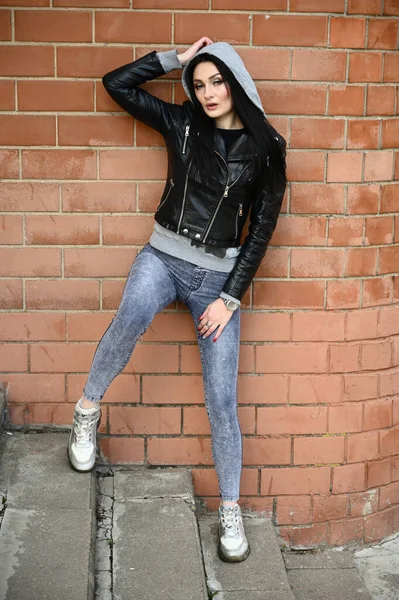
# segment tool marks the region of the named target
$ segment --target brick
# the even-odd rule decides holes
[[[268,341],[289,341],[290,332],[290,319],[288,314],[268,313],[254,313],[246,312],[241,315],[241,341],[264,341],[266,331]]]
[[[393,54],[386,53],[384,63],[383,82],[399,82],[399,57],[397,53]]]
[[[217,496],[220,502],[218,479],[215,468],[208,468],[206,469],[193,469],[191,471],[195,493],[197,496]],[[258,488],[258,470],[250,468],[243,468],[241,476],[240,490],[241,496],[253,494],[257,494]]]
[[[101,452],[108,464],[125,464],[140,463],[144,461],[144,439],[136,438],[117,438],[113,437],[107,438],[100,438],[100,444]]]
[[[178,346],[164,345],[143,345],[139,343],[136,347],[133,355],[126,367],[126,373],[177,373],[178,369]]]
[[[100,152],[100,179],[164,179],[166,175],[166,152],[155,150],[104,150]]]
[[[285,407],[276,407],[258,408],[257,415],[257,433],[262,435],[267,434],[292,434],[323,433],[326,431],[327,421],[327,407],[315,407],[291,406]]]
[[[261,470],[261,495],[292,495],[315,494],[325,494],[329,492],[330,478],[330,468],[326,467],[296,467],[294,468],[279,468],[277,469],[265,468]],[[295,487],[293,488],[292,483],[295,479]]]
[[[377,267],[377,250],[374,248],[351,248],[347,250],[346,257],[346,261],[345,276],[356,276],[375,275]]]
[[[254,287],[253,304],[253,308],[257,309],[262,308],[271,308],[275,309],[280,308],[322,308],[324,304],[324,283],[321,281],[292,281],[286,282],[255,282]]]
[[[108,310],[116,310],[120,303],[125,284],[125,279],[121,280],[111,280],[107,279],[103,280],[102,289],[102,305],[103,309]]]
[[[59,245],[92,244],[99,244],[99,221],[97,217],[91,216],[65,216],[67,215],[35,216],[31,215],[26,217],[26,242],[29,244],[48,245],[55,244]]]
[[[237,47],[237,51],[244,62],[246,67],[253,79],[258,80],[289,80],[290,51],[288,49],[272,48],[245,48]],[[263,3],[262,0],[257,0]]]
[[[323,181],[324,177],[324,170],[325,158],[324,153],[318,152],[306,152],[302,151],[300,152],[290,153],[288,159],[288,164],[287,175],[290,181]]]
[[[345,314],[341,313],[321,313],[315,311],[304,313],[293,313],[292,341],[336,341],[344,339]]]
[[[290,146],[292,148],[343,148],[344,123],[343,120],[299,118],[292,119]]]
[[[7,5],[10,6],[25,6],[23,7],[32,6],[49,6],[50,4],[50,0],[7,0]]]
[[[147,342],[164,341],[187,341],[192,342],[197,340],[196,336],[194,323],[190,314],[163,313],[156,315],[143,337],[143,341]]]
[[[291,550],[299,549],[298,550],[317,548],[321,546],[325,546],[327,539],[327,523],[317,523],[309,527],[309,525],[292,527],[280,527],[280,534],[283,540],[286,541]]]
[[[300,12],[302,11],[306,12],[310,11],[319,12],[344,12],[345,8],[345,4],[344,0],[324,0],[322,4],[317,0],[290,0],[290,11],[296,12]]]
[[[294,464],[300,465],[336,463],[342,463],[344,460],[344,436],[335,436],[333,437],[303,437],[294,439]]]
[[[176,376],[171,375],[169,376],[143,376],[143,387],[142,400],[144,404],[148,403],[161,404],[204,404],[204,398],[202,376],[186,376],[182,375]]]
[[[358,371],[359,367],[359,362],[360,344],[338,344],[336,345],[330,344],[330,349],[329,370],[333,373],[341,373],[345,372]]]
[[[329,420],[328,431],[331,433],[336,433],[359,432],[362,428],[362,406],[354,403],[353,405],[331,406],[329,408]]]
[[[346,17],[331,17],[330,24],[330,47],[347,48],[364,48],[366,28],[366,21],[364,18]]]
[[[399,441],[399,427],[395,426],[388,430],[379,432],[380,438],[380,456],[387,456],[396,455]]]
[[[10,80],[2,80],[0,83],[0,110],[14,110],[15,108],[14,82]]]
[[[43,77],[54,76],[54,67],[53,48],[49,46],[34,46],[30,45],[26,46],[21,45],[11,46],[0,46],[0,76],[5,77],[17,77],[26,76]]]
[[[345,52],[327,50],[323,49],[317,50],[293,49],[292,76],[292,80],[317,81],[329,81],[336,82],[345,80],[346,66],[346,56]]]
[[[94,151],[88,150],[66,150],[60,149],[54,150],[22,150],[22,172],[24,178],[35,179],[94,179],[96,176],[96,156]]]
[[[267,15],[267,20],[263,14],[253,16],[253,43],[256,45],[287,46],[325,46],[327,43],[327,18],[323,16],[299,16],[277,15]]]
[[[363,430],[373,430],[386,428],[392,425],[392,400],[380,400],[378,401],[370,401],[365,404],[364,411]]]
[[[382,148],[397,148],[399,144],[399,119],[391,119],[382,121]]]
[[[377,213],[379,201],[379,185],[369,185],[352,185],[348,186],[347,209],[347,214],[364,214]]]
[[[257,375],[255,376],[239,376],[238,381],[238,401],[240,405],[245,403],[262,405],[263,404],[283,404],[287,402],[288,384],[288,377],[277,375]]]
[[[154,224],[154,220],[152,216],[143,216],[136,215],[132,216],[103,216],[102,222],[103,226],[103,244],[124,245],[136,244],[141,245],[147,242],[152,232]]]
[[[353,519],[346,519],[342,521],[334,522],[330,524],[330,534],[328,540],[329,545],[334,546],[342,546],[355,541],[362,541],[364,534],[364,523],[363,518],[355,518]]]
[[[11,146],[54,145],[56,140],[55,123],[55,119],[53,116],[9,115],[0,115],[0,143],[4,145]]]
[[[383,279],[374,278],[369,280],[365,280],[363,284],[363,306],[373,306],[390,303],[391,301],[391,293],[392,283],[391,279],[387,278]]]
[[[364,87],[359,85],[350,86],[342,85],[332,85],[329,89],[329,100],[328,115],[363,115],[364,97]]]
[[[381,337],[389,336],[390,335],[399,333],[399,307],[394,307],[390,308],[380,309],[379,320],[379,333]]]
[[[258,84],[257,87],[263,106],[268,114],[305,115],[325,115],[327,86],[320,84],[309,84],[275,83]]]
[[[108,7],[129,8],[130,4],[129,0],[53,0],[53,6],[62,7],[60,6],[85,7],[92,7],[96,8],[101,7]]]
[[[378,488],[372,490],[368,490],[364,492],[350,494],[350,500],[349,504],[350,508],[350,513],[352,517],[365,516],[372,513],[376,512],[378,510],[379,494]]]
[[[289,248],[274,248],[269,246],[266,257],[262,259],[261,265],[254,277],[288,277],[289,259]]]
[[[51,373],[86,372],[89,370],[95,348],[95,344],[52,343],[54,344],[37,344],[31,346],[31,372],[36,373],[40,372],[45,373]]]
[[[290,187],[290,213],[304,213],[321,214],[326,213],[330,214],[337,213],[343,213],[344,207],[344,190],[343,185],[337,184],[321,184],[315,183],[311,184],[301,183],[293,183]]]
[[[65,277],[108,277],[127,276],[136,253],[134,249],[110,248],[86,248],[74,249],[70,248],[65,250],[64,254],[65,272]]]
[[[318,522],[331,521],[337,519],[345,518],[347,516],[348,506],[348,495],[315,495],[313,498],[313,521]]]
[[[347,450],[347,459],[348,463],[372,460],[378,457],[378,431],[369,431],[371,432],[348,435]]]
[[[347,149],[372,149],[378,147],[380,131],[380,121],[367,119],[368,120],[349,120],[348,127]]]
[[[327,281],[327,309],[352,308],[358,308],[360,300],[360,282],[355,280],[339,280],[335,281]]]
[[[327,345],[320,343],[312,343],[282,344],[277,343],[269,345],[256,346],[256,372],[275,373],[321,373],[325,371],[327,359]]]
[[[5,376],[7,383],[7,399],[8,403],[22,402],[27,403],[63,403],[65,400],[65,376],[60,374],[53,375],[43,374],[37,375],[20,373],[22,374],[14,374]]]
[[[371,115],[387,116],[394,115],[395,99],[395,90],[394,86],[370,85],[368,86],[367,107],[366,115]]]
[[[342,152],[338,153],[328,153],[327,172],[327,182],[360,182],[362,175],[362,153],[358,152]]]
[[[61,403],[42,403],[32,404],[26,403],[14,404],[9,405],[8,409],[11,422],[16,425],[22,425],[26,426],[35,425],[48,425],[52,426],[67,425],[70,427],[73,417],[73,407],[69,405]],[[100,433],[104,426],[100,425],[99,429]]]
[[[44,249],[22,248],[2,248],[0,251],[0,274],[4,276],[25,276],[29,277],[33,276],[40,277],[61,275],[61,249]]]
[[[385,152],[380,150],[376,152],[369,152],[365,154],[365,158],[364,181],[388,181],[392,179],[393,167],[393,152]]]
[[[380,209],[382,213],[387,212],[396,212],[399,208],[399,183],[395,183],[391,184],[381,185],[381,209]]]
[[[94,108],[93,83],[84,81],[48,81],[22,80],[17,82],[18,88],[18,104],[19,110],[34,111],[92,111]]]
[[[349,83],[358,82],[364,83],[369,82],[380,82],[382,73],[382,53],[370,52],[358,52],[354,53],[351,53],[349,59]]]
[[[391,462],[389,458],[388,459],[376,461],[368,462],[368,468],[367,487],[375,487],[386,484],[391,482]]]
[[[399,250],[399,246],[380,247],[379,256],[380,260],[379,269],[379,273],[383,274],[388,273],[397,273],[398,269]]]
[[[191,44],[193,39],[199,36],[197,33],[200,30],[207,31],[209,37],[215,41],[221,40],[229,42],[234,45],[239,44],[249,44],[249,16],[245,14],[224,13],[220,14],[213,12],[211,13],[176,13],[175,18],[174,41],[178,44]],[[149,41],[153,42],[152,36]]]
[[[328,246],[361,246],[363,241],[363,230],[364,222],[363,218],[351,218],[346,216],[342,218],[329,218],[328,237]]]
[[[279,496],[277,500],[276,517],[276,521],[278,525],[291,525],[302,524],[311,522],[311,497],[307,495],[302,496]]]
[[[349,0],[348,9],[348,13],[351,14],[355,13],[360,14],[380,14],[382,6],[381,0],[367,0],[367,3],[363,0]]]
[[[20,279],[18,280],[6,279],[2,281],[0,279],[0,309],[19,309],[23,307],[23,299],[22,280]]]
[[[128,182],[124,183],[104,182],[74,183],[62,183],[63,212],[96,212],[100,213],[105,212],[134,212],[136,205],[136,184]]]
[[[68,324],[67,328],[69,341],[98,341],[109,325],[112,319],[112,313],[105,312],[107,313],[82,313],[68,314]]]
[[[161,134],[156,131],[152,128],[138,121],[136,123],[136,146],[151,147],[165,147],[166,145],[165,140]]]
[[[14,313],[8,314],[0,314],[0,338],[4,341],[8,341],[37,340],[42,341],[65,340],[65,318],[62,314]]]
[[[346,332],[346,338],[348,341],[362,339],[372,338],[377,337],[377,326],[378,312],[375,310],[365,310],[361,311],[356,311],[347,313]]]
[[[45,281],[26,281],[26,301],[28,309],[51,310],[51,309],[60,310],[91,310],[99,308],[99,281],[65,280]]]
[[[346,465],[333,468],[333,494],[361,491],[365,489],[365,464],[355,464],[353,465]]]
[[[132,61],[132,52],[130,47],[80,47],[78,53],[74,47],[61,46],[57,48],[57,71],[58,77],[71,77],[75,78],[84,77],[101,77],[106,73],[122,65]]]
[[[319,375],[313,376],[299,375],[297,376],[293,375],[290,379],[289,402],[292,404],[327,404],[340,402],[341,398],[341,377],[337,375]]]
[[[92,42],[91,13],[88,11],[77,11],[69,10],[61,11],[46,10],[39,11],[19,10],[15,12],[15,39],[18,41],[41,42]]]
[[[144,212],[155,212],[162,194],[164,187],[164,183],[152,183],[140,182],[138,185],[138,205],[139,211]]]
[[[397,48],[398,34],[398,24],[397,19],[375,19],[371,18],[369,21],[368,40],[368,48],[375,49],[390,49],[394,50]]]
[[[139,8],[172,9],[207,9],[208,5],[207,0],[135,0],[135,8]]]
[[[391,15],[399,15],[399,8],[397,4],[396,0],[385,0],[384,5],[384,14]]]
[[[291,276],[303,278],[308,277],[314,278],[325,277],[339,277],[343,275],[344,263],[344,251],[341,249],[293,249],[291,255]]]
[[[361,362],[362,370],[380,370],[388,368],[391,366],[392,354],[392,346],[390,340],[382,340],[380,341],[365,343],[362,346]]]
[[[210,435],[211,432],[209,420],[206,409],[203,407],[187,407],[183,409],[183,429],[182,433],[185,435],[191,435],[195,434],[204,435]],[[242,434],[251,434],[255,433],[255,407],[240,407],[238,410],[238,415]]]
[[[281,10],[283,11],[287,9],[287,0],[249,0],[245,7],[246,10]],[[224,9],[231,10],[236,10],[234,9],[243,10],[242,0],[212,0],[212,10]],[[145,0],[139,0],[141,2]],[[209,6],[206,4],[206,8]],[[190,1],[190,6],[192,3]],[[172,1],[175,3],[175,0]]]
[[[96,11],[95,16],[95,41],[105,43],[171,43],[171,13],[165,12],[130,12],[122,11],[113,13],[113,22],[112,27],[109,27],[109,12]]]
[[[293,217],[281,217],[278,222],[277,227],[273,236],[273,243],[277,245],[281,244],[295,246],[324,246],[326,242],[326,231],[327,219],[324,217],[315,217],[295,216]]]
[[[0,182],[0,210],[8,212],[14,212],[57,211],[59,204],[58,198],[59,194],[58,190],[59,186],[57,184],[36,182]]]
[[[11,41],[11,11],[7,10],[1,10],[0,15],[0,40],[5,41]]]
[[[22,217],[14,215],[2,215],[0,218],[0,244],[3,245],[16,244],[20,244],[23,242],[22,237]]]
[[[109,409],[110,434],[131,434],[135,435],[146,434],[179,434],[181,427],[181,412],[179,408],[156,407],[134,407],[114,406]]]
[[[399,504],[399,482],[395,482],[388,485],[381,487],[380,492],[380,505],[379,503],[380,511],[393,505]]]
[[[59,144],[65,146],[71,145],[74,146],[133,146],[133,120],[128,116],[92,116],[58,116],[58,126]]]
[[[394,527],[393,518],[394,514],[391,508],[389,508],[382,512],[365,517],[364,534],[364,538],[365,542],[376,541],[381,539],[393,533]]]
[[[0,369],[4,372],[18,372],[27,371],[28,367],[28,361],[27,346],[23,344],[2,343],[0,346]]]
[[[105,393],[102,403],[119,403],[121,402],[140,403],[140,379],[136,375],[126,374],[123,373],[114,379]],[[67,376],[68,397],[66,401],[75,403],[79,397],[81,397],[87,379],[87,375],[80,375],[72,374]]]
[[[243,438],[243,465],[256,465],[260,464],[265,465],[275,465],[290,464],[291,457],[290,454],[290,440],[287,438],[272,438],[266,439],[262,437],[251,437]]]
[[[377,386],[378,380],[377,375],[372,374],[344,375],[344,397],[345,401],[355,401],[373,399],[377,398]]]
[[[208,465],[213,464],[211,452],[211,443],[209,438],[197,437],[183,438],[180,437],[176,438],[152,438],[148,439],[148,462],[151,464],[157,464],[180,465],[184,464],[191,465]]]

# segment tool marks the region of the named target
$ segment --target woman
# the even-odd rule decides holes
[[[250,552],[238,504],[242,459],[241,431],[237,417],[237,382],[240,324],[240,302],[260,264],[277,222],[285,189],[285,141],[267,122],[255,85],[238,54],[229,44],[203,37],[180,55],[176,50],[150,53],[105,75],[102,82],[113,99],[129,114],[160,132],[165,138],[168,154],[167,182],[155,216],[154,230],[148,243],[138,255],[128,275],[122,300],[114,319],[98,345],[82,398],[76,403],[68,450],[69,462],[77,471],[90,471],[94,466],[96,454],[96,431],[101,417],[100,402],[108,386],[127,363],[138,339],[145,331],[156,314],[177,299],[187,304],[196,325],[204,379],[205,403],[211,426],[212,451],[218,478],[221,500],[219,509],[220,533],[219,556],[226,561],[243,561]],[[137,86],[183,66],[182,83],[190,100],[180,105],[164,102]],[[248,214],[250,218],[249,231],[242,246],[239,241]]]

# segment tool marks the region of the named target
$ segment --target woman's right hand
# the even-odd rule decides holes
[[[211,39],[205,36],[204,36],[192,45],[188,50],[183,53],[177,55],[180,62],[183,67],[200,49],[213,43]]]

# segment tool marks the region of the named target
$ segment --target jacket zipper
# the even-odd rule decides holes
[[[189,134],[190,125],[187,125],[185,129],[185,135],[183,145],[182,154],[185,154],[186,146]]]
[[[238,236],[238,219],[243,216],[243,204],[241,203],[239,203],[239,208],[237,212],[236,219],[236,229],[235,238],[239,237]]]
[[[166,201],[167,200],[172,188],[173,188],[175,184],[173,180],[174,179],[170,179],[170,185],[167,194],[164,199],[159,206],[157,210],[159,211],[162,206],[163,206]]]
[[[250,164],[248,164],[238,177],[234,180],[230,186],[226,184],[225,189],[223,195],[220,199],[217,206],[213,216],[206,230],[202,243],[205,243],[215,219],[218,212],[223,199],[224,198],[228,197],[229,190],[240,178],[248,168]],[[226,165],[228,171],[227,182],[229,178],[229,170],[228,165],[223,157],[217,152],[215,153],[220,156]]]
[[[187,189],[189,172],[191,165],[193,159],[191,159],[187,170],[185,183],[183,196],[182,207],[180,216],[177,229],[177,233],[180,233],[180,229],[183,217],[185,206]]]

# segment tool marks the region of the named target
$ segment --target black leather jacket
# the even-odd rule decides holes
[[[154,51],[131,63],[122,66],[104,75],[102,81],[109,94],[126,112],[161,133],[165,138],[168,156],[168,169],[166,185],[155,215],[156,221],[164,227],[199,242],[216,247],[228,247],[239,246],[243,227],[249,213],[250,217],[249,232],[243,244],[235,266],[227,280],[223,291],[235,298],[241,299],[251,282],[261,262],[277,222],[286,185],[285,177],[278,177],[272,193],[260,187],[254,179],[252,169],[252,156],[247,134],[242,134],[230,149],[227,159],[223,158],[223,140],[215,127],[214,152],[220,185],[210,187],[207,182],[195,179],[190,171],[192,145],[196,141],[190,133],[190,127],[193,115],[193,106],[189,100],[180,105],[168,103],[152,95],[138,86],[165,73],[155,50]],[[285,140],[275,131],[275,135],[285,156]]]

